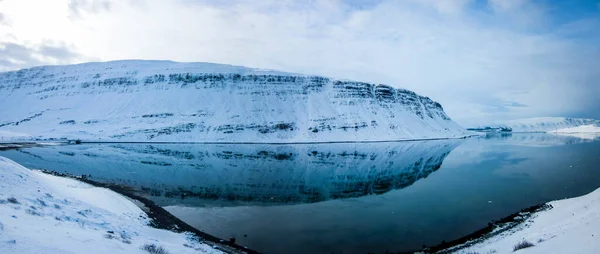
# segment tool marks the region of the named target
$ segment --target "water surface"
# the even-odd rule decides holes
[[[600,144],[597,140],[542,134],[506,134],[457,140],[356,144],[250,145],[132,144],[95,144],[34,148],[0,152],[0,156],[8,157],[30,168],[41,168],[81,175],[85,174],[97,181],[123,184],[133,187],[142,195],[151,199],[191,225],[208,233],[227,239],[234,237],[238,243],[265,253],[383,253],[387,251],[408,251],[454,239],[477,230],[490,222],[529,206],[544,202],[586,194],[600,186]]]

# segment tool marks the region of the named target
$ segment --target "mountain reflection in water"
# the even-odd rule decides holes
[[[89,175],[92,180],[126,185],[134,188],[142,195],[150,198],[160,205],[202,205],[216,202],[220,205],[236,205],[241,202],[272,204],[306,203],[384,193],[391,190],[404,188],[438,170],[447,155],[464,140],[428,141],[348,144],[259,145],[122,144],[89,144],[73,146],[62,146],[27,149],[11,156],[24,156],[29,158],[18,159],[28,167],[45,169],[79,175]]]

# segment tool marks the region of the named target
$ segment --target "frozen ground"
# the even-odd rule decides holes
[[[209,246],[199,242],[190,235],[152,228],[147,224],[151,221],[144,212],[130,200],[110,190],[96,187],[71,179],[58,177],[27,169],[8,159],[0,157],[0,253],[149,253],[141,247],[147,245],[161,246],[169,253],[222,253]]]
[[[481,254],[494,253],[557,253],[583,254],[600,253],[600,188],[585,196],[550,202],[553,208],[536,214],[526,222],[514,229],[457,252],[458,253],[477,253]],[[514,250],[519,243],[532,246],[526,248]]]

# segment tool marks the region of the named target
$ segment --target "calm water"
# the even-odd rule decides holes
[[[356,144],[272,145],[96,144],[35,148],[0,152],[0,156],[8,157],[30,168],[41,168],[76,174],[87,174],[97,181],[125,184],[136,188],[139,192],[190,224],[208,233],[224,238],[236,237],[238,243],[265,253],[381,253],[387,251],[406,251],[455,239],[485,226],[489,222],[538,203],[587,194],[600,186],[600,140],[541,134],[515,134],[481,137],[459,140]]]

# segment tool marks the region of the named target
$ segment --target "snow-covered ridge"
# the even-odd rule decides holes
[[[502,128],[507,129],[512,129],[512,132],[544,132],[555,131],[559,129],[569,128],[587,125],[591,125],[600,126],[600,120],[580,118],[558,117],[538,117],[534,118],[517,119],[495,124],[488,126],[479,126],[469,129],[484,129],[488,128],[493,129],[498,129]]]
[[[315,142],[338,141],[370,141],[461,137],[469,134],[448,117],[439,103],[410,91],[382,85],[234,66],[208,63],[179,63],[167,61],[132,61],[90,63],[67,66],[53,66],[39,67],[0,74],[0,131],[25,133],[35,138],[79,138],[89,140],[116,141],[256,142]]]

